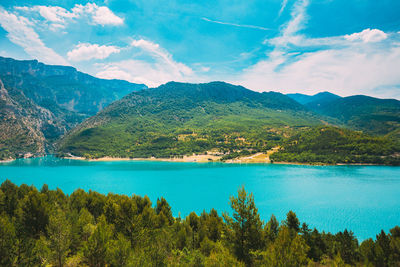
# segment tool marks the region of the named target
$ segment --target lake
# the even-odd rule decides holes
[[[161,195],[169,202],[175,216],[181,215],[183,217],[194,211],[199,214],[204,210],[217,209],[219,213],[223,211],[230,212],[229,196],[236,195],[237,189],[244,184],[247,190],[253,192],[258,209],[262,219],[267,221],[273,213],[281,222],[289,210],[293,210],[302,222],[308,223],[310,227],[335,233],[346,228],[352,230],[360,240],[375,236],[381,229],[388,230],[396,225],[400,225],[400,167],[380,166],[312,166],[261,164],[188,163],[140,161],[93,162],[60,159],[50,156],[41,158],[21,159],[7,163],[0,163],[0,183],[9,178],[13,183],[34,185],[40,189],[43,184],[48,184],[50,189],[60,188],[69,195],[78,188],[94,190],[105,194],[109,192],[130,195],[148,195],[154,204]]]

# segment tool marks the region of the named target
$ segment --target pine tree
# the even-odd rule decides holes
[[[234,210],[233,219],[227,221],[228,224],[233,231],[233,242],[235,254],[238,259],[246,263],[246,265],[251,266],[252,264],[251,251],[261,249],[263,245],[262,238],[262,224],[256,207],[254,201],[253,193],[248,194],[243,185],[238,191],[238,198],[231,196],[230,201],[231,208]]]

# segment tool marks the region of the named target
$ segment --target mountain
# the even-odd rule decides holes
[[[117,100],[131,92],[146,88],[146,85],[134,84],[119,80],[109,80],[99,79],[80,72],[71,67],[46,65],[35,60],[27,60],[21,61],[8,58],[0,57],[0,127],[1,131],[0,136],[0,158],[12,157],[25,154],[29,152],[42,154],[46,151],[51,150],[55,141],[86,118],[95,114],[113,101]]]
[[[341,97],[337,95],[333,94],[329,92],[321,92],[314,95],[307,95],[298,93],[292,94],[287,94],[287,96],[288,96],[299,103],[303,105],[313,103],[317,105],[333,101],[333,100],[340,99]]]
[[[358,132],[346,129],[327,126],[316,127],[302,131],[285,140],[281,145],[281,149],[278,152],[271,155],[271,160],[276,161],[310,163],[324,163],[329,164],[344,163],[348,164],[353,163],[383,164],[386,165],[400,165],[400,139],[393,139],[389,137],[375,136],[371,136]]]
[[[283,94],[271,92],[258,93],[242,87],[220,82],[214,82],[202,84],[194,84],[170,82],[159,87],[131,93],[122,99],[113,103],[97,114],[81,124],[65,137],[60,148],[60,153],[89,157],[113,156],[118,157],[162,157],[179,156],[210,151],[229,152],[241,150],[259,151],[268,149],[297,127],[321,125],[321,121],[312,113],[308,111],[305,107]]]
[[[301,94],[286,94],[291,98],[317,114],[321,115],[323,119],[331,124],[340,125],[355,130],[360,130],[370,134],[387,135],[400,136],[400,101],[393,99],[381,99],[363,95],[358,95],[346,97],[341,97],[328,92],[322,92],[312,96]]]
[[[93,115],[113,101],[121,98],[131,92],[146,88],[146,86],[141,84],[134,84],[121,80],[110,80],[100,79],[78,71],[74,67],[62,66],[46,65],[35,60],[28,60],[20,61],[9,58],[0,57],[0,78],[3,82],[5,88],[16,88],[22,90],[25,95],[39,105],[47,108],[53,112],[57,112],[61,109],[85,115]]]
[[[337,120],[353,130],[361,130],[371,134],[385,135],[386,134],[393,134],[399,130],[400,126],[400,101],[393,99],[382,99],[361,95],[356,95],[337,99],[327,102],[322,105],[312,102],[305,105],[306,107],[319,114],[333,118]]]
[[[0,81],[0,159],[16,157],[14,155],[23,155],[27,152],[41,153],[45,153],[45,138],[41,130],[42,128],[51,129],[54,131],[65,131],[65,126],[59,125],[54,115],[47,110],[40,107],[27,97],[19,90],[6,90],[1,80]]]

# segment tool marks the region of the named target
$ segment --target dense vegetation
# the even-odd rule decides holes
[[[137,91],[147,87],[122,81],[99,79],[80,72],[71,67],[45,65],[35,60],[21,61],[0,57],[0,160],[4,159],[42,155],[57,150],[60,156],[71,155],[95,158],[106,156],[140,158],[155,157],[159,158],[180,157],[187,155],[211,153],[221,155],[223,160],[266,151],[277,146],[287,146],[293,136],[301,134],[307,128],[330,124],[385,138],[370,138],[368,144],[385,143],[385,147],[395,147],[400,137],[400,101],[362,96],[342,97],[326,92],[311,96],[300,94],[284,95],[272,92],[257,93],[240,86],[236,86],[221,82],[215,82],[204,84],[168,83],[157,88]],[[302,148],[303,155],[292,156],[289,151],[275,155],[276,160],[307,162],[355,162],[397,164],[398,149],[391,156],[387,150],[352,151],[347,148],[338,154],[334,151],[329,160],[325,154],[329,151]],[[349,146],[360,141],[356,134],[348,134],[347,143],[339,140],[340,146]],[[349,151],[350,159],[343,158],[344,152]],[[134,92],[120,100],[116,101],[130,92]],[[335,151],[332,141],[330,147]]]
[[[186,218],[173,217],[169,204],[162,198],[153,206],[148,197],[118,195],[112,194],[104,195],[91,191],[77,190],[68,197],[59,189],[50,191],[45,184],[40,191],[32,186],[23,185],[19,187],[6,180],[0,187],[0,266],[7,266],[147,266],[316,266],[398,266],[400,262],[400,227],[396,226],[387,233],[383,231],[374,239],[368,239],[359,244],[352,232],[347,230],[335,234],[320,232],[300,223],[294,212],[288,211],[286,220],[279,223],[274,216],[266,223],[261,220],[254,202],[253,195],[246,192],[244,188],[239,189],[237,197],[231,197],[232,216],[225,214],[219,215],[215,209],[198,215],[192,211]]]
[[[284,95],[277,93],[258,93],[241,87],[219,82],[214,82],[206,84],[188,84],[171,82],[156,88],[135,92],[116,102],[83,123],[66,137],[60,149],[61,153],[70,153],[77,156],[94,157],[110,156],[121,157],[168,157],[207,152],[213,150],[224,153],[238,152],[244,149],[254,152],[268,150],[284,137],[299,127],[317,125],[322,124],[313,114],[309,112],[301,105]]]
[[[336,120],[351,129],[356,130],[361,130],[369,134],[384,135],[392,133],[396,131],[400,128],[400,101],[393,99],[379,99],[367,96],[359,95],[357,96],[353,96],[335,99],[321,103],[317,102],[311,102],[306,104],[306,107],[321,115],[327,116]]]
[[[325,104],[341,98],[340,96],[333,94],[329,92],[321,92],[314,95],[307,95],[299,93],[289,94],[286,95],[303,105],[310,105],[310,104],[315,106],[319,105],[325,105]]]
[[[71,67],[46,65],[34,60],[22,61],[0,57],[0,159],[9,158],[15,158],[28,153],[41,154],[51,151],[55,142],[70,129],[74,127],[86,118],[95,114],[110,103],[133,91],[145,88],[145,86],[118,80],[104,80],[82,73]]]
[[[308,163],[325,163],[329,164],[344,163],[367,163],[393,165],[400,165],[400,140],[387,137],[374,137],[366,135],[362,133],[334,127],[317,127],[309,130],[300,132],[287,140],[283,143],[280,151],[271,155],[271,160],[276,161],[282,161]]]

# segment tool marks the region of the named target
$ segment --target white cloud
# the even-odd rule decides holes
[[[268,91],[272,90],[286,93],[301,92],[311,94],[322,91],[330,91],[342,95],[364,94],[384,97],[400,97],[400,92],[394,96],[394,88],[398,88],[400,81],[400,44],[396,41],[396,37],[377,29],[367,29],[361,32],[348,35],[319,38],[310,38],[298,33],[305,25],[307,16],[306,11],[308,0],[300,0],[293,7],[291,20],[282,28],[281,33],[278,37],[265,41],[274,46],[273,51],[264,59],[244,70],[239,75],[230,79],[233,83],[240,84],[257,91]],[[312,52],[303,53],[304,48],[313,48],[319,46],[318,50],[312,49]]]
[[[345,39],[352,41],[361,41],[365,43],[374,42],[379,42],[383,40],[387,39],[387,34],[380,30],[376,29],[372,29],[372,30],[368,28],[369,29],[362,30],[364,31],[358,33],[354,33],[350,35],[345,35]]]
[[[96,76],[100,78],[107,79],[116,79],[125,80],[137,83],[142,83],[144,82],[140,82],[136,79],[130,74],[122,70],[117,66],[107,65],[106,64],[103,71],[98,72]]]
[[[107,25],[123,25],[124,20],[113,13],[108,7],[104,6],[99,6],[94,3],[88,3],[85,5],[76,4],[70,11],[58,6],[41,6],[39,5],[31,7],[15,7],[16,10],[25,11],[25,12],[30,11],[38,12],[50,25],[53,29],[58,28],[64,27],[68,23],[67,19],[71,19],[88,18],[91,24],[96,24],[104,26]],[[58,26],[53,26],[56,24]]]
[[[283,0],[281,4],[281,7],[279,11],[278,17],[280,17],[286,7],[288,0]]]
[[[275,90],[286,93],[293,92],[314,93],[327,90],[343,95],[364,94],[379,95],[375,88],[393,86],[400,84],[400,77],[399,73],[400,65],[400,46],[395,46],[385,49],[374,46],[364,46],[362,47],[349,47],[338,49],[321,50],[316,52],[312,52],[301,55],[295,62],[286,65],[280,68],[277,67],[288,59],[287,55],[279,55],[260,62],[244,71],[241,77],[236,82],[255,90],[264,91]]]
[[[253,25],[242,24],[226,22],[214,20],[209,19],[205,17],[202,18],[202,20],[209,22],[218,24],[231,26],[243,28],[247,28],[261,30],[266,31],[271,30],[271,29],[259,26]]]
[[[75,49],[72,50],[67,53],[68,59],[74,61],[81,61],[93,59],[104,59],[111,55],[113,53],[119,53],[120,51],[121,50],[117,47],[113,46],[108,46],[104,45],[100,46],[97,44],[82,43],[77,45]]]
[[[133,40],[130,45],[141,49],[153,56],[156,60],[156,65],[160,65],[168,67],[172,73],[176,74],[176,76],[191,75],[193,74],[193,70],[189,67],[182,63],[174,61],[171,54],[157,44],[146,40],[141,39],[137,40]]]
[[[200,78],[197,76],[191,68],[182,63],[175,61],[170,53],[157,44],[146,40],[140,39],[131,41],[131,47],[138,49],[152,60],[134,59],[104,64],[97,64],[98,70],[96,76],[100,78],[113,79],[122,79],[137,83],[143,83],[151,87],[155,87],[172,80],[177,81],[199,81]]]
[[[69,12],[65,9],[61,7],[55,6],[37,6],[33,7],[33,10],[38,10],[41,16],[48,20],[48,21],[55,22],[60,22],[58,23],[64,22],[65,17],[66,18],[71,18],[76,17],[76,14]]]
[[[104,26],[107,25],[122,25],[124,20],[113,13],[108,7],[104,6],[98,6],[94,3],[88,3],[85,5],[81,5],[77,4],[72,10],[73,13],[79,15],[79,16],[83,16],[85,15],[91,17],[94,23],[99,24]]]
[[[67,61],[50,48],[46,47],[42,40],[39,37],[39,36],[32,27],[32,23],[27,19],[8,12],[1,8],[0,9],[0,25],[8,32],[7,36],[10,41],[20,46],[24,49],[26,53],[35,58],[45,63],[52,64],[59,64],[68,65]]]
[[[98,8],[93,16],[93,20],[99,24],[102,25],[119,25],[123,24],[123,19],[115,15],[108,7],[102,6],[103,7],[98,7]]]

